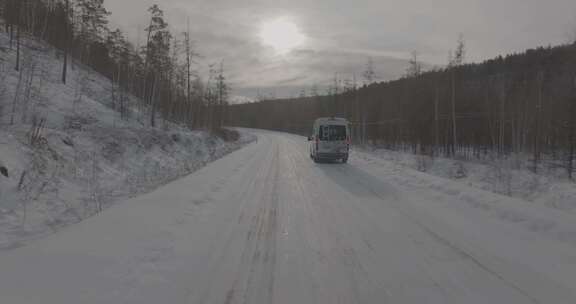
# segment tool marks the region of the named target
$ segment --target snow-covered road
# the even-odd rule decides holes
[[[0,303],[13,304],[120,303],[409,303],[575,303],[576,250],[573,244],[549,239],[468,207],[456,207],[453,193],[409,185],[402,169],[379,166],[364,157],[352,156],[350,164],[315,164],[309,159],[306,138],[281,133],[254,131],[259,136],[258,141],[209,165],[193,174],[144,196],[133,199],[106,210],[100,215],[25,247],[0,253]]]

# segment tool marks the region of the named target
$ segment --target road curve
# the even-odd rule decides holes
[[[415,206],[403,191],[371,171],[370,166],[353,157],[350,164],[315,164],[309,158],[305,138],[281,133],[255,131],[259,141],[214,163],[193,174],[146,195],[122,203],[89,220],[25,247],[0,253],[0,303],[20,304],[83,303],[254,303],[327,303],[576,303],[570,290],[507,260],[476,251],[472,241],[446,224]]]

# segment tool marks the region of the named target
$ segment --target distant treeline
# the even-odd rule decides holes
[[[333,94],[308,96],[293,99],[269,100],[248,104],[235,105],[230,108],[228,123],[237,126],[285,131],[305,135],[309,134],[314,118],[325,116],[344,116],[354,123],[355,142],[363,141],[381,145],[391,149],[410,149],[416,154],[476,157],[481,158],[487,155],[505,157],[513,153],[530,155],[536,169],[539,162],[544,156],[564,161],[570,175],[572,171],[576,141],[576,44],[553,47],[532,49],[523,53],[500,57],[478,64],[450,64],[447,68],[421,73],[418,65],[408,67],[409,76],[395,81],[375,83],[358,88],[351,86],[333,90]]]
[[[120,112],[123,119],[128,119],[131,112],[128,108],[128,94],[139,97],[140,114],[146,113],[149,124],[155,127],[157,116],[178,123],[182,123],[194,128],[205,127],[216,129],[222,125],[227,102],[229,89],[224,78],[222,65],[214,65],[210,70],[210,75],[204,80],[200,78],[194,69],[193,60],[198,55],[194,50],[189,31],[181,33],[171,33],[162,10],[156,5],[151,6],[148,11],[150,17],[141,34],[144,40],[144,46],[134,46],[119,29],[109,29],[108,22],[109,13],[104,6],[104,0],[0,0],[0,22],[4,23],[3,28],[10,36],[10,48],[15,49],[17,53],[16,71],[21,69],[23,58],[21,44],[22,37],[32,38],[45,41],[58,49],[57,57],[62,61],[62,82],[67,82],[69,68],[72,63],[81,63],[110,78],[114,84],[111,88],[112,105]]]

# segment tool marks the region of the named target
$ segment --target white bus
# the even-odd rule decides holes
[[[314,122],[312,135],[308,139],[310,142],[310,157],[316,162],[324,160],[341,160],[344,164],[348,161],[351,139],[349,122],[345,119],[332,117],[330,118],[319,118]]]

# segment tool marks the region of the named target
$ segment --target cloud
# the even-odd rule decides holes
[[[183,32],[189,19],[192,36],[197,41],[197,49],[202,55],[198,69],[205,72],[207,64],[223,61],[236,96],[250,92],[250,97],[256,97],[256,91],[275,92],[280,97],[316,83],[320,85],[327,83],[337,73],[343,77],[359,76],[364,68],[367,58],[372,57],[381,80],[395,79],[403,74],[411,51],[418,50],[423,61],[436,65],[444,64],[449,50],[454,48],[459,33],[464,33],[467,45],[467,61],[479,61],[502,54],[520,51],[531,47],[565,42],[574,22],[576,14],[576,0],[543,1],[539,0],[368,0],[242,0],[163,0],[159,4],[165,11],[173,32]],[[287,16],[295,22],[307,37],[305,45],[283,56],[278,56],[273,49],[262,44],[258,36],[260,24],[264,21]],[[144,36],[142,30],[148,22],[147,8],[158,0],[107,0],[106,4],[112,12],[112,23],[121,27],[135,40]],[[136,34],[138,26],[141,32]]]

